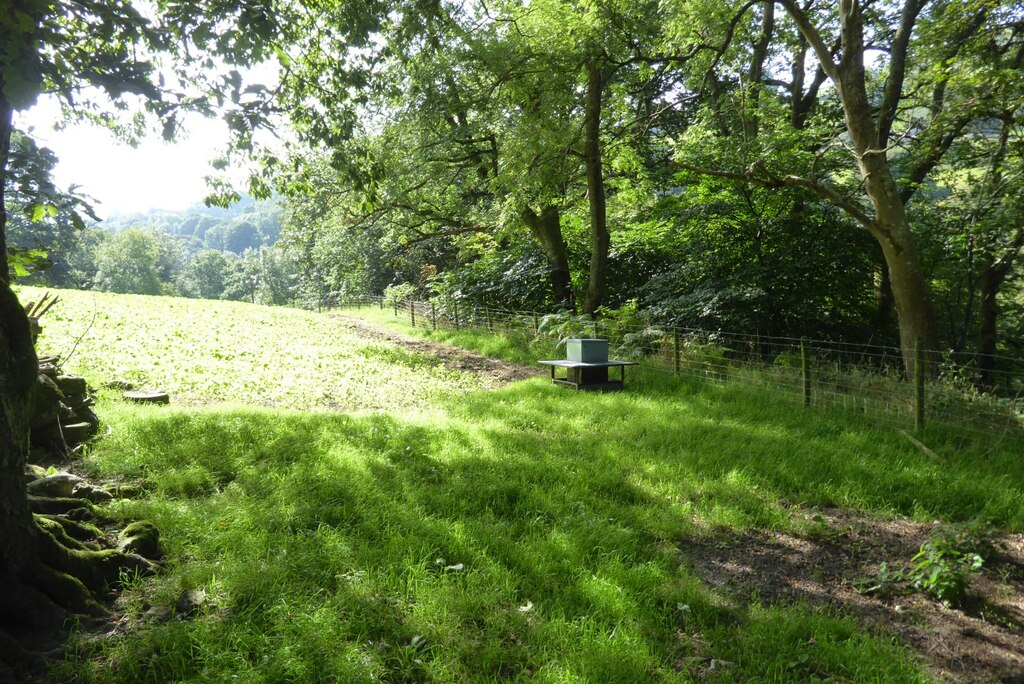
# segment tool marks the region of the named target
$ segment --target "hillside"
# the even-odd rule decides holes
[[[233,252],[240,255],[247,249],[256,249],[262,246],[271,246],[277,242],[281,231],[281,206],[277,200],[258,201],[248,197],[244,197],[228,208],[210,207],[198,204],[182,211],[156,210],[142,213],[112,216],[94,226],[106,231],[117,232],[130,228],[156,229],[177,237],[196,240],[202,248]]]

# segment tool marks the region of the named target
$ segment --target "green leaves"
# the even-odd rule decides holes
[[[14,278],[24,278],[35,272],[44,270],[53,264],[47,258],[47,251],[40,249],[22,249],[15,247],[8,247],[7,260],[7,267]]]
[[[48,217],[52,218],[58,216],[58,210],[55,205],[47,203],[35,203],[26,207],[26,211],[31,214],[31,222],[39,222]]]

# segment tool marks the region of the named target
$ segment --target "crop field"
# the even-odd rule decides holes
[[[965,674],[913,647],[915,630],[928,632],[937,602],[903,595],[868,605],[894,617],[891,626],[857,619],[856,579],[878,568],[880,547],[857,536],[850,520],[892,521],[911,531],[982,521],[1016,540],[1024,529],[1024,469],[1013,441],[973,448],[923,435],[936,452],[928,456],[894,431],[875,430],[851,416],[797,412],[758,389],[699,384],[641,374],[620,394],[573,393],[537,377],[496,388],[472,374],[448,371],[428,355],[357,333],[329,315],[218,302],[60,292],[65,304],[44,318],[43,352],[67,354],[83,331],[68,366],[97,384],[121,377],[172,392],[171,407],[133,406],[106,392],[97,410],[108,429],[75,467],[97,481],[134,485],[143,494],[108,505],[114,517],[154,521],[166,552],[165,571],[154,578],[127,578],[115,626],[77,632],[52,681],[113,682],[451,682],[928,681],[947,675],[962,681],[1003,675],[1014,655]],[[781,539],[820,550],[835,547],[858,575],[835,581],[849,601],[823,602],[797,586],[780,601],[733,567],[754,561],[750,544]],[[205,591],[206,601],[191,619],[153,617],[190,588]],[[823,587],[830,568],[810,552],[791,566],[812,589]],[[456,342],[516,358],[516,352],[484,333],[462,332]],[[994,590],[1016,597],[1017,575],[993,576]]]

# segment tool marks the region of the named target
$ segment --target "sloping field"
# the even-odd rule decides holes
[[[97,410],[110,428],[78,467],[98,481],[134,484],[143,494],[111,504],[115,516],[156,522],[167,554],[165,574],[127,582],[115,623],[78,634],[51,681],[446,682],[931,681],[999,681],[1021,671],[1024,569],[1024,466],[1012,441],[973,452],[927,439],[937,454],[928,456],[894,432],[873,429],[855,416],[796,411],[761,390],[638,376],[625,393],[601,395],[565,391],[540,378],[490,389],[491,375],[452,371],[423,348],[412,350],[384,334],[369,337],[324,314],[198,301],[63,293],[71,307],[45,321],[44,349],[61,352],[88,326],[94,300],[103,306],[69,364],[99,383],[107,376],[135,378],[189,399],[193,406],[137,407],[106,395]],[[879,567],[906,568],[921,541],[945,528],[974,530],[999,546],[968,584],[969,601],[949,609]],[[197,616],[170,617],[186,589],[205,592]]]
[[[43,334],[38,345],[42,354],[71,355],[69,367],[98,384],[118,380],[169,392],[174,403],[191,404],[225,403],[304,409],[380,410],[424,405],[440,394],[479,389],[491,383],[475,373],[450,370],[429,355],[408,351],[398,345],[358,334],[349,325],[325,315],[294,309],[262,307],[236,302],[70,291],[60,291],[61,302],[43,317]],[[42,291],[26,287],[22,300],[38,298]]]

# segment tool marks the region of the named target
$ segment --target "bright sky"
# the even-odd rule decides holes
[[[204,177],[212,172],[209,163],[227,143],[227,128],[222,122],[193,115],[185,119],[186,132],[173,143],[166,143],[156,131],[135,148],[121,143],[107,130],[91,124],[74,124],[58,132],[52,125],[61,119],[56,101],[42,99],[35,107],[17,115],[16,123],[23,131],[33,127],[32,135],[40,144],[53,150],[59,160],[55,173],[56,184],[65,189],[72,185],[80,185],[80,191],[96,200],[94,207],[101,219],[112,215],[139,212],[154,208],[182,209],[201,201],[207,193]]]

